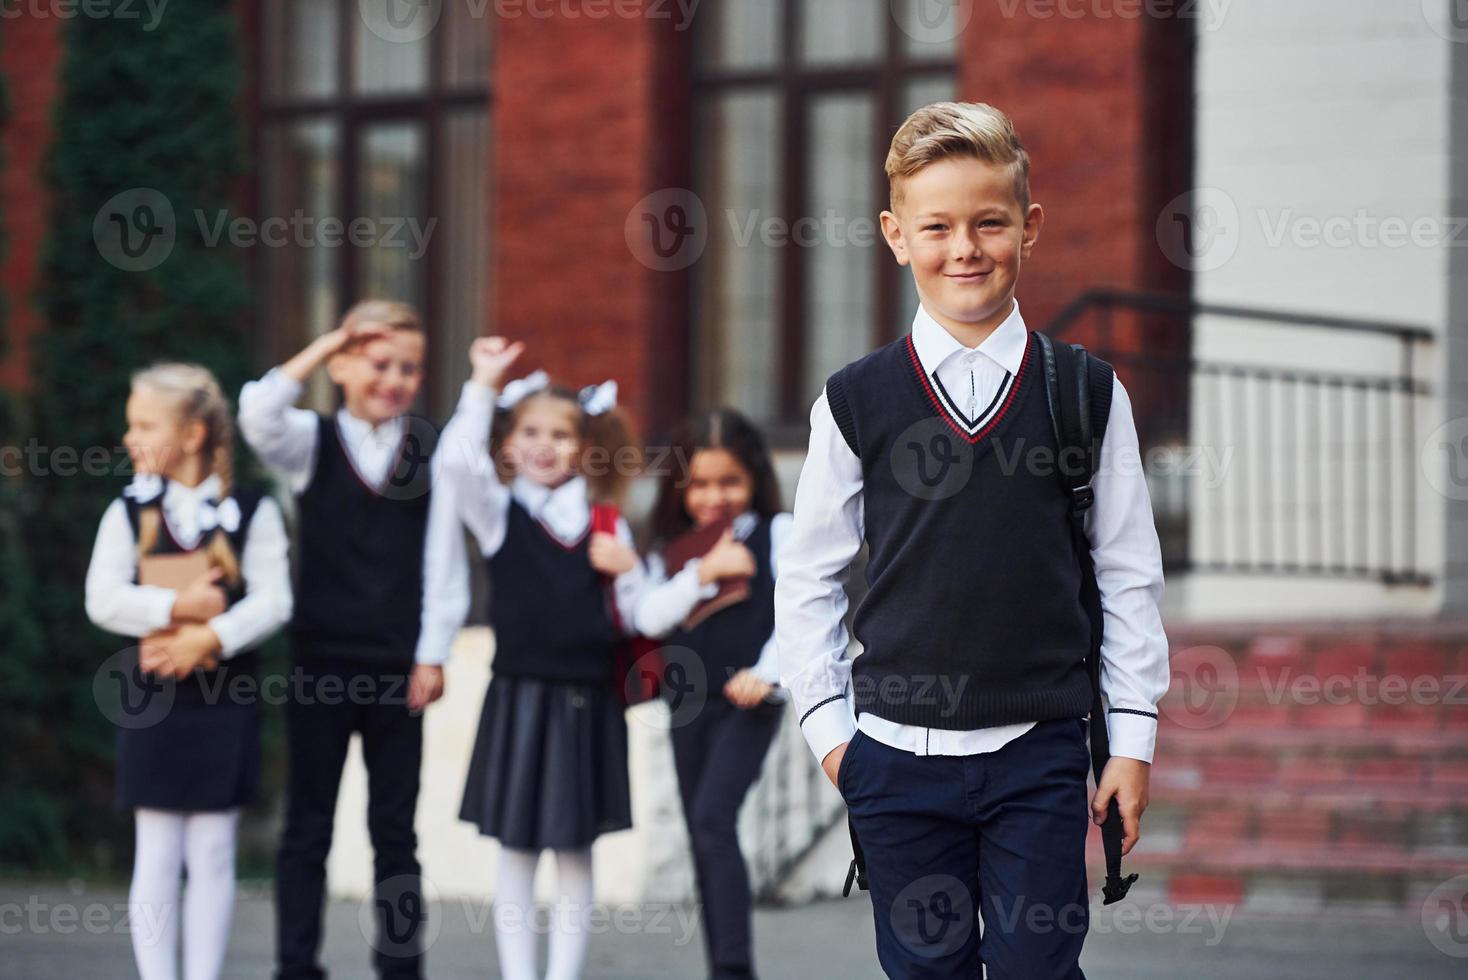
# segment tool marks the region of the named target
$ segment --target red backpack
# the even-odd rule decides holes
[[[664,667],[660,643],[647,637],[633,636],[624,638],[618,645],[614,658],[613,679],[625,706],[630,707],[659,697]],[[620,512],[614,504],[593,504],[591,530],[616,535]],[[604,576],[613,620],[621,631],[623,626],[615,598],[612,577]]]

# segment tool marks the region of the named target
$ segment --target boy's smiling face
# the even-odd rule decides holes
[[[333,382],[341,387],[345,406],[350,414],[376,426],[402,415],[410,409],[421,386],[426,343],[422,332],[410,330],[393,330],[387,334],[352,345],[332,357],[328,364],[328,372]]]
[[[1029,257],[1044,219],[1040,204],[1021,205],[1010,169],[971,157],[946,157],[901,180],[901,191],[896,212],[884,211],[881,216],[884,235],[900,265],[911,266],[919,298],[930,314],[953,333],[986,333],[1009,316],[1022,262]]]

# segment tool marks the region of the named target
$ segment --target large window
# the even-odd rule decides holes
[[[393,6],[345,0],[267,0],[260,20],[260,113],[257,218],[281,229],[260,252],[258,270],[270,356],[280,358],[331,327],[345,308],[360,297],[382,296],[407,300],[423,310],[430,330],[427,411],[440,420],[449,411],[469,340],[483,331],[488,305],[490,18],[473,16],[473,4],[400,5],[413,16],[374,20],[372,12]],[[313,398],[324,405],[327,392],[317,389]],[[435,22],[413,20],[438,14]]]
[[[712,224],[705,253],[693,268],[693,389],[698,406],[734,405],[775,431],[778,442],[798,431],[826,376],[847,361],[901,334],[917,305],[909,276],[901,275],[881,237],[876,217],[888,200],[883,165],[890,138],[907,114],[919,105],[954,97],[954,25],[933,17],[929,0],[705,0],[696,23],[694,158],[695,186]]]

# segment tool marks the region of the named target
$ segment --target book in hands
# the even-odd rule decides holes
[[[692,530],[673,540],[664,550],[664,560],[669,577],[677,573],[691,560],[706,555],[731,525],[732,521],[723,521],[706,527]],[[748,599],[751,591],[749,577],[740,576],[718,579],[716,594],[699,602],[682,623],[683,629],[692,629],[714,613]]]
[[[178,591],[185,589],[199,578],[208,575],[213,567],[210,557],[202,550],[181,553],[145,555],[140,558],[138,564],[138,584],[172,589]],[[199,668],[207,670],[213,669],[218,663],[217,655],[211,654],[200,663]],[[172,626],[148,635],[145,639],[155,639],[174,631]]]

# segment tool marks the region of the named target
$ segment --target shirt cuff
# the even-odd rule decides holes
[[[419,641],[416,647],[414,660],[416,664],[440,666],[447,662],[450,657],[454,633],[445,638],[432,635],[430,631],[425,630],[420,636]]]
[[[1158,724],[1156,717],[1127,710],[1110,709],[1107,715],[1107,721],[1111,755],[1135,759],[1151,764],[1153,757]]]
[[[146,632],[152,632],[168,628],[173,623],[173,608],[178,598],[178,590],[157,586],[139,586],[138,600],[141,606],[141,614],[144,618]]]
[[[699,575],[702,558],[691,558],[675,576],[676,579],[686,577],[689,583],[688,587],[696,590],[697,599],[701,601],[712,598],[718,593],[720,585],[717,581],[704,584],[699,582]]]
[[[234,623],[227,612],[206,621],[208,626],[220,640],[221,648],[219,655],[220,659],[224,660],[232,658],[242,651],[246,639],[241,634],[244,630]]]
[[[849,703],[843,694],[826,700],[807,710],[800,721],[800,728],[816,758],[818,765],[834,749],[845,742],[849,742],[856,732],[856,722]]]

